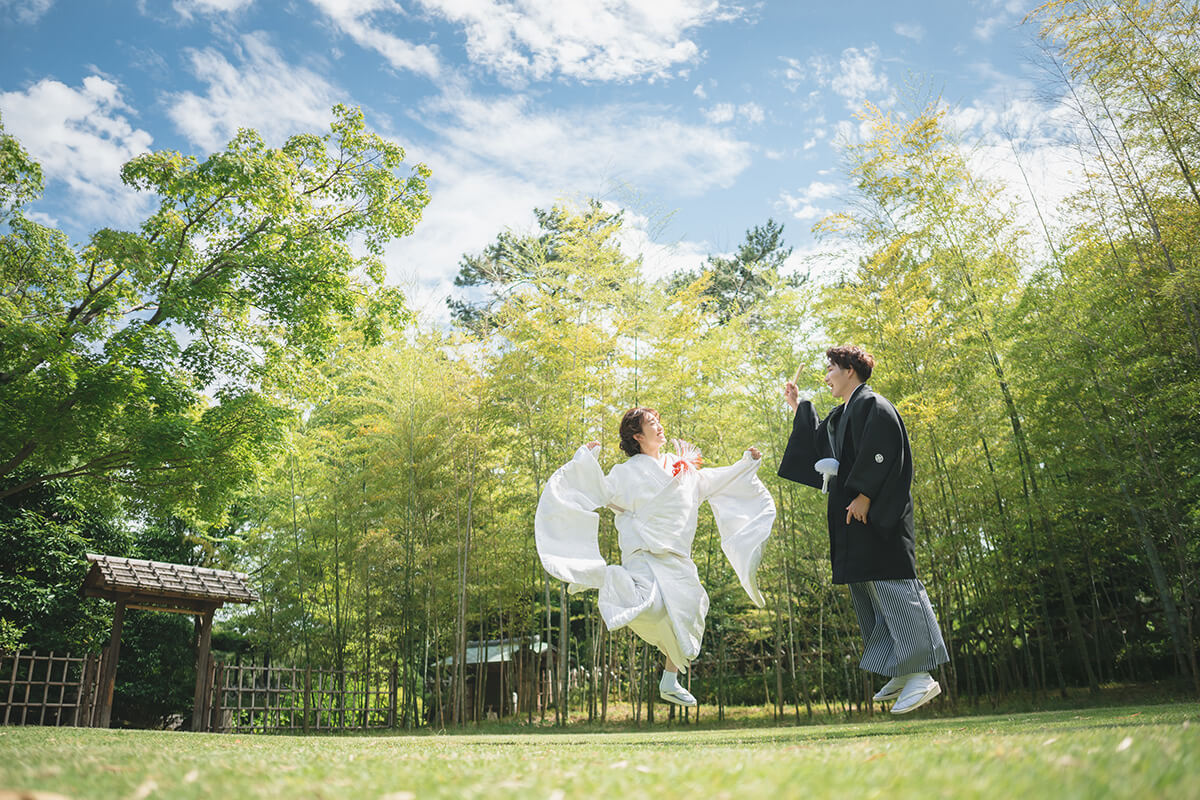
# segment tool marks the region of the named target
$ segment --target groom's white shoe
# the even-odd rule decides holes
[[[697,705],[697,700],[688,690],[676,682],[673,686],[665,686],[660,684],[660,697],[664,700],[673,704],[682,706],[693,707]]]
[[[907,682],[914,674],[909,673],[891,678],[873,697],[874,701],[881,702],[893,700],[899,697]]]
[[[927,703],[941,692],[940,684],[928,673],[916,673],[909,678],[895,703],[891,709],[891,714],[906,714]]]

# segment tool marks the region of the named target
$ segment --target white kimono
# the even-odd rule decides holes
[[[700,652],[709,600],[691,556],[699,506],[707,499],[714,515],[724,552],[751,600],[760,608],[765,604],[754,577],[776,514],[772,496],[755,475],[759,462],[747,453],[735,465],[719,468],[698,468],[669,454],[658,460],[642,453],[614,466],[606,478],[590,448],[584,446],[546,482],[535,516],[535,542],[544,568],[556,578],[568,582],[571,593],[598,588],[600,613],[610,631],[627,625],[644,640],[657,647],[683,671]],[[599,515],[596,510],[604,505],[614,509],[622,564],[607,565],[598,548]]]

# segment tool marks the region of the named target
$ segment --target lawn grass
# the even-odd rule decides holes
[[[362,800],[452,797],[593,798],[753,798],[757,800],[821,797],[981,797],[1026,800],[1030,798],[1200,798],[1200,704],[1181,702],[971,716],[919,715],[906,719],[879,714],[867,720],[786,727],[700,728],[662,722],[641,731],[568,728],[505,733],[278,736],[23,727],[0,728],[0,790],[51,792],[73,798],[350,798]]]

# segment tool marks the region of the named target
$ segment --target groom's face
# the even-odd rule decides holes
[[[856,380],[856,373],[850,368],[843,368],[831,362],[826,367],[825,383],[830,387],[832,396],[837,399],[846,399],[849,390]]]

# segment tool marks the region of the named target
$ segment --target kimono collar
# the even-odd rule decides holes
[[[656,488],[653,496],[648,502],[652,503],[665,491],[671,486],[676,485],[675,477],[671,473],[670,458],[665,465],[661,456],[670,454],[660,454],[659,460],[644,453],[638,453],[628,459],[626,463],[634,468],[634,475],[643,476],[643,482]]]
[[[872,391],[865,382],[854,388],[849,399],[840,406],[834,409],[835,416],[831,414],[835,430],[836,442],[831,438],[831,443],[836,457],[840,459],[849,426],[848,421],[848,412],[852,403],[861,395]]]
[[[660,452],[659,456],[656,458],[645,453],[638,453],[631,457],[630,460],[637,459],[642,463],[654,464],[665,473],[669,472],[669,465],[670,461],[669,454],[665,452]]]
[[[848,410],[850,405],[858,396],[864,388],[868,391],[870,391],[869,387],[865,382],[860,384],[852,391],[851,395],[843,405],[844,409]]]

